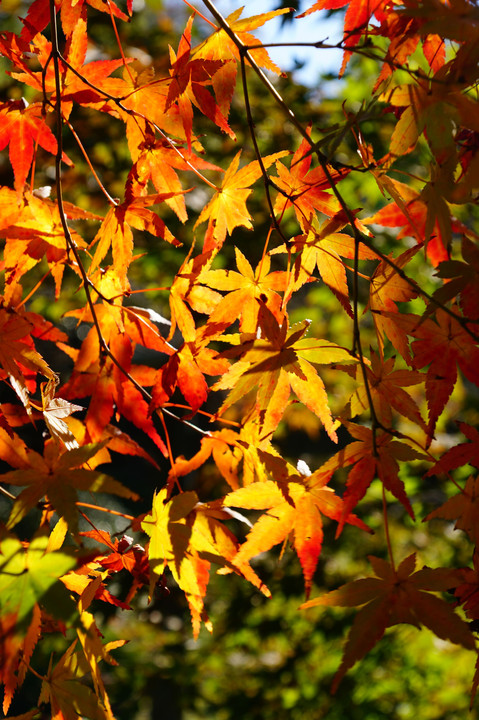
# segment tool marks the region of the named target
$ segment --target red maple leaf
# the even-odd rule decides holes
[[[31,166],[36,145],[38,144],[53,155],[57,153],[57,141],[46,123],[42,113],[42,103],[34,103],[29,106],[25,99],[8,101],[0,106],[0,150],[3,150],[9,143],[9,155],[15,177],[15,187],[18,193],[22,192],[25,184],[26,178]],[[62,160],[68,164],[72,164],[71,160],[63,153]]]

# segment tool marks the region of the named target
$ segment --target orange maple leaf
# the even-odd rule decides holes
[[[77,491],[106,492],[132,499],[138,499],[137,495],[106,474],[83,467],[100,449],[98,445],[89,445],[59,452],[61,445],[51,440],[45,444],[44,456],[28,448],[28,465],[0,475],[2,482],[26,488],[16,497],[6,526],[11,529],[33,508],[45,497],[58,514],[65,519],[71,532],[76,535],[78,528]]]
[[[180,140],[186,140],[181,116],[175,104],[167,109],[166,105],[168,92],[168,79],[156,76],[152,68],[147,68],[139,72],[130,66],[124,70],[122,78],[106,78],[101,87],[112,96],[118,98],[125,110],[119,108],[117,104],[112,101],[106,101],[100,108],[116,117],[120,117],[125,124],[128,146],[133,162],[138,159],[142,145],[152,134],[152,126],[159,129],[168,135]]]
[[[237,433],[227,428],[218,431],[214,431],[202,438],[199,451],[188,460],[183,456],[177,457],[169,473],[168,480],[171,485],[177,477],[182,477],[201,467],[211,456],[221,474],[226,480],[232,489],[237,489],[239,485],[238,479],[239,467],[243,454],[238,444],[239,437]]]
[[[273,249],[272,254],[280,252],[298,252],[291,274],[289,285],[286,295],[287,299],[307,282],[315,278],[313,274],[317,266],[323,281],[332,291],[348,314],[352,317],[353,315],[349,298],[349,292],[346,269],[350,269],[341,258],[353,259],[356,254],[356,241],[352,236],[337,231],[336,223],[334,218],[325,222],[318,232],[311,229],[307,234],[297,236],[292,239],[288,247],[284,246]],[[362,243],[358,244],[357,255],[359,260],[378,260],[377,254]],[[333,222],[335,230],[328,230]],[[337,222],[339,226],[345,224]]]
[[[232,365],[227,373],[213,386],[214,390],[232,390],[218,412],[222,413],[234,403],[242,400],[247,393],[256,390],[255,411],[262,425],[272,423],[271,427],[276,427],[284,413],[292,390],[301,402],[319,417],[331,439],[337,441],[335,426],[329,407],[327,394],[322,380],[318,374],[315,366],[337,362],[355,363],[355,359],[348,350],[329,341],[303,337],[307,331],[310,323],[306,321],[297,324],[288,329],[287,316],[281,326],[265,304],[261,303],[259,322],[262,337],[247,340],[244,344],[225,353],[229,355],[241,355],[239,361]]]
[[[35,348],[31,336],[33,326],[24,314],[16,312],[10,309],[0,307],[0,364],[18,396],[27,410],[30,411],[29,389],[34,391],[35,385],[35,377],[39,372],[49,379],[54,380],[56,376]],[[27,378],[30,373],[33,373],[33,377]]]
[[[462,530],[467,533],[476,546],[479,545],[479,526],[478,522],[479,500],[479,478],[471,475],[467,480],[463,490],[447,500],[444,504],[427,515],[423,520],[427,521],[434,518],[439,518],[456,521],[454,528]]]
[[[346,484],[346,490],[343,496],[345,513],[351,512],[364,495],[374,479],[378,477],[386,489],[392,493],[402,504],[414,520],[414,514],[402,480],[399,476],[399,461],[428,460],[428,456],[415,450],[408,445],[393,439],[390,433],[382,432],[376,433],[374,450],[372,430],[343,420],[344,425],[356,441],[349,444],[324,463],[320,469],[322,473],[331,473],[341,467],[353,466],[349,473]],[[340,520],[338,528],[338,535],[342,530],[343,524]]]
[[[326,191],[334,184],[346,176],[351,171],[347,169],[335,170],[332,166],[328,166],[329,178],[322,167],[311,169],[312,155],[311,144],[304,138],[292,158],[289,171],[282,162],[276,162],[278,177],[271,178],[275,184],[282,192],[277,196],[274,206],[275,213],[283,213],[289,206],[293,205],[298,221],[304,232],[309,232],[316,210],[330,217],[338,213],[341,209],[337,198]]]
[[[211,562],[245,577],[267,596],[271,596],[269,591],[254,572],[247,561],[240,558],[238,554],[238,542],[234,536],[217,518],[217,510],[199,502],[195,492],[185,492],[167,500],[167,490],[163,489],[155,495],[151,514],[147,515],[141,524],[142,528],[151,538],[148,551],[152,576],[152,586],[163,573],[167,564],[181,589],[185,592],[191,610],[194,636],[197,637],[202,619],[206,619],[204,611],[204,597],[209,579],[209,571]]]
[[[132,186],[132,194],[136,197],[144,194],[144,190],[150,178],[153,183],[157,192],[164,195],[166,204],[174,211],[182,222],[186,221],[187,215],[182,186],[176,170],[188,171],[196,168],[200,170],[208,169],[223,172],[221,168],[184,149],[178,144],[173,145],[163,139],[157,141],[147,126],[145,140],[139,148],[140,153],[130,172],[127,183]]]
[[[187,461],[182,455],[177,458],[168,475],[168,481],[171,487],[177,478],[196,470],[211,456],[219,472],[225,479],[234,491],[241,485],[247,486],[256,481],[264,481],[268,479],[264,465],[261,461],[258,453],[262,450],[273,452],[269,438],[268,427],[261,432],[258,424],[254,419],[247,419],[237,433],[229,428],[211,432],[201,440],[200,450]]]
[[[409,58],[414,52],[421,40],[424,54],[431,68],[436,71],[444,65],[446,55],[444,38],[436,34],[424,34],[422,27],[427,21],[426,10],[423,17],[412,17],[408,13],[408,9],[404,9],[400,12],[395,12],[393,4],[383,8],[381,14],[381,26],[369,28],[369,34],[388,38],[389,44],[382,68],[374,86],[374,92],[379,88],[382,82],[392,75],[395,69],[406,65]]]
[[[302,609],[318,606],[336,606],[345,607],[364,606],[356,615],[346,643],[341,664],[333,682],[332,689],[333,694],[347,671],[379,642],[387,628],[400,623],[407,623],[419,628],[424,625],[440,638],[459,644],[468,649],[475,649],[474,637],[467,624],[455,613],[451,605],[429,592],[445,591],[456,586],[460,575],[458,571],[444,568],[431,569],[427,567],[415,572],[416,558],[415,553],[402,560],[397,569],[384,560],[373,556],[368,556],[376,576],[357,580],[303,604]]]
[[[426,425],[413,398],[403,388],[423,382],[425,378],[422,373],[409,369],[394,369],[395,361],[394,357],[384,361],[381,356],[371,351],[371,366],[363,368],[367,376],[370,394],[376,417],[383,426],[392,427],[392,409],[418,425],[426,431]],[[351,418],[369,410],[369,399],[364,385],[363,370],[355,368],[358,387],[349,402]]]
[[[67,41],[63,56],[66,62],[59,60],[60,85],[62,114],[65,119],[70,116],[74,102],[79,104],[86,105],[103,101],[104,96],[100,89],[108,92],[108,84],[116,82],[108,76],[115,70],[123,65],[123,60],[101,60],[85,63],[88,46],[88,39],[86,16],[78,19]],[[15,79],[32,87],[38,92],[51,93],[50,101],[53,105],[57,98],[57,87],[54,68],[51,62],[52,44],[42,35],[37,35],[32,44],[32,50],[37,61],[43,69],[33,73],[30,67],[22,65],[24,72],[11,73]],[[95,91],[91,85],[100,88]]]
[[[147,207],[161,203],[175,194],[168,193],[167,195],[150,195],[133,198],[128,198],[121,204],[110,208],[92,244],[98,243],[90,267],[90,272],[97,268],[111,247],[114,268],[122,285],[127,289],[127,272],[133,257],[133,234],[131,227],[148,232],[156,237],[160,237],[175,246],[182,245],[168,229],[162,219]]]
[[[236,84],[237,64],[240,59],[240,54],[237,45],[223,28],[217,28],[211,35],[198,46],[192,50],[192,57],[197,58],[204,58],[210,60],[222,60],[223,64],[212,77],[212,83],[218,104],[224,116],[227,117]],[[227,16],[226,21],[238,40],[245,46],[254,46],[259,45],[258,39],[248,31],[257,29],[273,18],[290,11],[290,8],[283,8],[246,18],[240,18],[244,8],[242,7]],[[257,47],[248,51],[259,67],[265,68],[277,74],[281,73],[280,69],[273,63],[265,47]]]
[[[128,16],[120,10],[113,0],[109,0],[107,7],[102,0],[62,0],[60,7],[63,28],[67,37],[71,34],[77,25],[78,21],[86,15],[86,4],[101,12],[111,13],[116,17],[128,22]],[[45,5],[44,0],[34,0],[30,6],[25,19],[21,19],[24,23],[24,27],[21,34],[22,38],[29,40],[33,38],[45,28],[50,21],[50,13],[49,8]],[[132,0],[127,0],[128,9],[131,16],[132,4]]]
[[[250,187],[262,174],[261,166],[257,160],[252,162],[238,170],[241,152],[239,151],[226,171],[223,180],[222,185],[203,209],[194,227],[209,219],[212,230],[213,247],[220,249],[228,233],[230,235],[236,227],[243,226],[249,229],[253,228],[250,215],[246,207],[246,202],[252,191]],[[262,158],[263,167],[267,169],[279,158],[288,155],[287,150]],[[213,249],[208,246],[203,249],[204,252]]]
[[[362,220],[367,224],[376,224],[384,227],[401,228],[397,236],[397,240],[409,236],[415,238],[420,246],[426,241],[426,253],[434,266],[449,259],[449,255],[452,232],[461,233],[470,232],[466,226],[451,215],[449,206],[445,199],[434,188],[434,183],[427,184],[422,194],[404,184],[388,177],[386,191],[394,192],[394,201],[384,207],[372,216]]]
[[[50,667],[47,675],[43,680],[41,692],[39,698],[39,704],[50,703],[52,716],[64,720],[76,720],[80,717],[90,715],[103,717],[107,720],[114,720],[106,692],[101,692],[101,697],[85,684],[80,668],[90,665],[89,661],[95,664],[95,672],[98,676],[98,662],[107,656],[113,662],[104,649],[98,657],[93,657],[93,653],[89,651],[89,658],[85,658],[86,652],[74,652],[78,642],[77,638],[61,657],[54,667]],[[92,640],[96,632],[96,644],[101,646],[101,635],[96,627],[90,622]],[[88,622],[92,616],[86,613],[82,613],[82,622]]]
[[[219,375],[225,373],[229,367],[228,361],[206,345],[210,342],[209,326],[205,325],[197,331],[194,340],[183,344],[179,349],[157,373],[152,391],[152,400],[150,404],[150,411],[162,406],[169,401],[177,386],[191,407],[192,412],[198,410],[208,397],[209,388],[204,375]]]
[[[207,286],[216,290],[229,291],[216,306],[209,318],[209,323],[213,328],[217,325],[224,327],[234,322],[239,318],[239,328],[242,333],[255,333],[257,329],[260,306],[260,301],[266,304],[278,321],[282,320],[281,304],[282,300],[277,291],[284,291],[287,280],[287,274],[283,271],[270,272],[271,264],[271,259],[269,255],[264,256],[254,272],[248,260],[239,249],[235,247],[236,264],[239,271],[227,270],[208,270],[201,273],[199,280]]]
[[[254,483],[231,492],[223,499],[223,505],[248,509],[267,510],[254,524],[238,554],[238,560],[246,561],[258,554],[268,550],[275,545],[281,543],[291,534],[293,544],[300,560],[304,576],[306,597],[310,593],[313,577],[321,551],[323,538],[323,523],[322,516],[354,525],[365,530],[370,530],[359,518],[349,513],[345,514],[343,502],[327,484],[331,476],[314,474],[303,475],[282,458],[260,450],[259,456],[271,479]]]
[[[4,254],[6,283],[5,284],[5,298],[10,302],[18,288],[21,277],[45,258],[55,281],[55,296],[59,298],[64,271],[69,251],[57,204],[48,198],[44,199],[33,194],[24,193],[25,204],[20,216],[12,218],[13,223],[0,232],[6,239]],[[65,202],[64,210],[67,220],[80,219],[101,220],[101,217]],[[78,249],[84,249],[86,245],[83,239],[74,229],[70,227],[70,236]],[[74,261],[70,266],[80,275],[79,269]]]
[[[170,288],[169,301],[171,316],[171,325],[168,340],[173,337],[176,329],[180,330],[185,342],[194,342],[197,335],[196,325],[191,310],[200,313],[211,315],[217,305],[220,301],[222,296],[214,290],[199,283],[199,277],[211,264],[213,257],[211,253],[204,253],[194,258],[190,258],[193,247],[178,271]],[[227,325],[217,328],[219,335]]]
[[[9,143],[9,155],[15,177],[15,188],[18,194],[23,192],[26,179],[32,163],[35,148],[38,144],[53,155],[57,153],[57,140],[46,123],[42,113],[42,104],[38,102],[29,105],[24,99],[7,101],[0,106],[0,150],[3,150]],[[72,166],[71,160],[63,153],[62,160]]]
[[[438,308],[436,312],[436,321],[430,318],[425,319],[413,314],[390,313],[389,318],[404,332],[415,339],[411,345],[414,355],[413,366],[419,369],[428,365],[426,380],[426,396],[429,414],[428,435],[432,439],[437,421],[445,406],[452,392],[457,379],[457,364],[468,380],[477,385],[479,384],[479,349],[476,342],[454,317]]]
[[[418,251],[420,247],[416,246],[405,251],[399,257],[392,259],[394,264],[389,264],[383,259],[378,265],[371,277],[369,307],[372,313],[377,335],[380,354],[383,355],[384,351],[385,339],[388,339],[406,361],[411,365],[411,357],[407,335],[398,324],[394,323],[393,319],[398,312],[396,303],[410,300],[417,296],[416,282],[410,282],[399,274],[396,268],[402,269]]]
[[[191,59],[191,31],[194,15],[191,15],[180,41],[177,55],[170,46],[170,54],[172,66],[170,70],[171,80],[169,84],[166,106],[167,111],[173,103],[177,104],[182,121],[188,145],[188,150],[191,151],[191,147],[193,112],[193,105],[195,106],[233,139],[237,139],[235,135],[217,104],[205,86],[212,84],[212,78],[224,64],[224,60],[214,60],[203,58]]]
[[[148,404],[139,391],[111,359],[103,356],[96,327],[92,327],[86,336],[79,352],[74,353],[75,365],[73,372],[67,384],[62,388],[62,394],[65,399],[71,399],[91,396],[88,412],[85,420],[90,440],[98,442],[102,439],[105,428],[110,422],[116,404],[118,411],[147,434],[166,456],[167,450],[152,421],[148,414]],[[149,373],[143,368],[132,367],[132,357],[137,344],[143,345],[169,356],[175,351],[162,337],[152,322],[137,310],[129,308],[122,308],[118,303],[121,298],[120,292],[120,298],[110,303],[106,301],[95,306],[96,317],[104,340],[125,372],[138,372],[139,380],[146,378],[148,385],[153,384],[154,370]],[[90,313],[83,310],[69,312],[70,315],[87,322],[93,322]],[[104,290],[109,280],[113,288],[118,287],[118,280],[111,280],[111,271],[103,275],[103,287],[98,287],[100,291]]]

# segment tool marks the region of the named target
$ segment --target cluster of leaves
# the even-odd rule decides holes
[[[373,5],[350,1],[345,16],[342,75],[354,54],[370,56],[380,63],[368,111],[346,112],[344,124],[323,132],[300,123],[264,72],[280,73],[252,32],[287,9],[244,18],[239,10],[224,19],[209,0],[203,0],[211,35],[194,47],[192,13],[164,74],[124,56],[118,24],[132,16],[132,2],[123,10],[112,1],[33,0],[19,32],[0,33],[0,53],[11,65],[10,75],[32,101],[9,99],[0,106],[0,149],[8,148],[13,184],[0,188],[3,291],[0,308],[0,373],[12,392],[0,408],[0,459],[11,468],[0,477],[11,510],[0,527],[0,679],[4,686],[4,713],[29,672],[43,681],[37,705],[23,717],[34,718],[48,702],[54,718],[114,718],[98,663],[116,663],[110,652],[124,641],[104,644],[90,607],[97,601],[127,609],[139,587],[149,587],[150,598],[172,578],[188,600],[195,637],[203,623],[211,630],[204,604],[212,564],[222,574],[236,573],[269,597],[270,591],[250,564],[255,556],[290,541],[300,561],[308,599],[323,544],[324,523],[335,521],[338,539],[347,523],[359,534],[370,530],[360,517],[362,500],[373,483],[382,487],[387,559],[370,557],[374,576],[355,580],[302,606],[359,606],[333,686],[381,639],[388,627],[401,623],[428,628],[439,637],[474,651],[479,608],[479,562],[475,471],[467,478],[463,468],[479,468],[479,433],[466,421],[458,427],[466,439],[445,450],[435,438],[460,373],[477,393],[479,358],[478,236],[470,226],[479,180],[477,80],[477,9],[464,0],[447,3],[382,0]],[[388,509],[398,503],[416,521],[405,472],[425,481],[443,475],[456,493],[421,520],[450,519],[470,537],[473,568],[417,568],[414,551],[397,564],[388,530]],[[152,442],[169,465],[168,479],[153,497],[149,513],[125,516],[139,540],[115,537],[89,519],[91,509],[114,512],[104,493],[135,501],[138,495],[102,470],[114,454],[133,455],[159,467],[147,444]],[[169,332],[158,312],[130,304],[136,239],[147,232],[166,248],[183,246],[163,218],[173,215],[187,246],[168,292]],[[106,114],[112,123],[123,123],[130,161],[122,200],[109,195],[75,128],[77,113]],[[316,418],[333,444],[342,425],[350,440],[312,472],[302,458],[283,458],[274,439],[299,405]],[[254,72],[297,132],[296,145],[261,154],[248,87],[249,74]],[[200,126],[234,139],[230,113],[239,71],[243,81],[244,121],[257,157],[246,164],[237,151],[224,169],[207,160]],[[311,322],[288,320],[312,281],[330,291],[350,330],[342,339],[310,335]],[[72,162],[62,146],[64,133],[72,135],[105,199],[104,216],[66,200],[61,170]],[[50,281],[57,300],[76,283],[78,303],[68,314],[85,330],[79,347],[59,328],[27,307]],[[248,204],[258,180],[271,223],[256,267],[233,241],[238,229],[255,227]],[[360,219],[342,191],[352,177],[372,177],[385,201],[375,213]],[[107,15],[118,41],[119,59],[88,60],[89,29],[100,12]],[[31,661],[37,641],[51,631],[73,638],[61,658],[42,673]],[[386,155],[377,159],[362,135],[361,119],[395,115]],[[166,420],[185,424],[202,438],[193,457],[174,456]],[[202,500],[182,479],[211,462],[218,472],[217,493]],[[332,412],[328,381],[332,373],[343,378],[352,392],[342,411]],[[51,343],[71,365],[62,379],[41,353],[44,343]],[[35,186],[37,159],[51,156],[54,188]],[[196,216],[188,203],[190,177],[210,198]],[[43,421],[48,432],[35,450],[24,440],[24,427]],[[427,291],[415,271],[419,254],[435,272],[435,289]],[[108,585],[119,570],[132,576],[126,598],[115,597]],[[346,134],[358,147],[357,166],[335,155]],[[391,254],[382,251],[381,228],[397,228]],[[251,527],[242,543],[227,525],[234,518]],[[421,178],[402,170],[407,155],[420,161]],[[305,14],[346,5],[335,0],[319,0]],[[375,328],[369,352],[363,350],[363,327]],[[149,441],[142,443],[125,431],[125,420]],[[235,509],[261,511],[254,524]],[[237,269],[224,267],[232,245]],[[452,590],[456,605],[437,594]],[[472,698],[479,683],[479,668],[473,679]],[[21,529],[30,520],[28,537]]]

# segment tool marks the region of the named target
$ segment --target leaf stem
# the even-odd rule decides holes
[[[134,79],[128,66],[128,64],[125,56],[123,50],[115,20],[112,9],[110,1],[106,0],[111,21],[117,43],[118,48],[123,62],[124,67],[130,78],[134,85]]]
[[[100,506],[94,504],[83,502],[77,501],[75,504],[82,507],[86,507],[90,509],[98,510],[109,514],[125,518],[126,519],[132,521],[136,519],[134,516],[129,515],[122,512],[113,510],[109,508]],[[85,516],[84,516],[90,523],[94,527],[90,520]]]
[[[389,528],[388,515],[387,510],[386,491],[383,483],[382,488],[382,497],[383,511],[384,525],[387,547],[392,569],[394,573],[396,572],[394,559],[391,542]]]
[[[5,489],[1,484],[0,486],[0,493],[7,497],[8,498],[14,501],[16,500],[16,496],[11,493]]]
[[[59,59],[63,60],[58,45],[58,33],[55,0],[49,0],[52,42],[52,55],[54,67],[56,98],[55,106],[57,151],[55,158],[57,203],[61,222],[67,245],[67,249],[71,251],[78,266],[79,271],[82,278],[88,305],[99,341],[102,352],[110,358],[113,363],[134,386],[149,403],[152,397],[131,375],[122,365],[111,351],[103,336],[91,294],[90,281],[82,262],[76,245],[71,235],[64,208],[61,176],[62,148],[62,131],[61,88],[59,65]],[[183,422],[202,434],[206,433],[191,423],[183,420],[168,410],[167,414],[179,421]],[[72,67],[75,74],[79,75]]]

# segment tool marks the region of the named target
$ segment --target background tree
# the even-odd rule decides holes
[[[477,593],[475,492],[477,395],[476,75],[476,6],[378,3],[371,14],[351,3],[344,18],[342,82],[315,94],[280,73],[253,34],[273,17],[289,18],[284,9],[251,18],[237,9],[225,20],[208,0],[195,16],[178,4],[165,14],[108,4],[37,1],[5,5],[5,32],[0,36],[5,100],[0,110],[0,145],[5,148],[0,203],[4,244],[0,363],[4,380],[0,442],[3,476],[0,590],[3,712],[24,717],[158,717],[343,717],[346,707],[353,717],[459,717],[474,697],[478,678],[473,671]],[[306,610],[328,605],[358,608],[355,619],[339,610]],[[311,52],[329,52],[328,42],[317,42]],[[320,0],[306,14],[330,8]],[[340,655],[345,622],[352,626]]]

